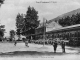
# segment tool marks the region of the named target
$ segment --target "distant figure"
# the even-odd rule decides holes
[[[28,44],[28,40],[25,39],[27,38],[23,38],[23,42],[25,43],[25,46],[29,47]]]
[[[65,42],[63,41],[61,41],[62,52],[65,53]]]
[[[25,46],[30,47],[28,45],[28,41],[29,40],[25,41]]]
[[[56,40],[53,42],[54,52],[55,54],[56,52],[57,46],[58,44]]]
[[[16,46],[18,38],[18,36],[16,34],[14,37],[14,45]]]
[[[14,44],[16,47],[17,42],[15,39]]]
[[[25,42],[25,38],[22,38],[23,42]]]

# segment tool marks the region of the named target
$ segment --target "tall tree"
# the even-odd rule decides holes
[[[2,40],[2,37],[3,39],[5,28],[4,30],[4,25],[0,25],[0,40]],[[2,4],[3,4],[5,0],[0,0],[0,8]]]
[[[37,11],[32,7],[29,6],[27,11],[25,15],[25,16],[22,14],[18,14],[16,18],[16,25],[17,29],[17,33],[20,37],[20,34],[24,35],[28,34],[26,35],[31,34],[35,34],[35,29],[39,26],[39,22],[40,22],[38,19],[38,11]]]
[[[1,31],[0,36],[2,36],[3,38],[5,31],[5,25],[1,25],[0,28],[0,33]]]
[[[10,30],[10,35],[11,41],[12,41],[15,35],[15,31],[14,30]]]
[[[25,21],[23,17],[23,14],[18,14],[16,18],[16,23],[17,31],[17,35],[21,35],[19,34],[21,33],[25,23]]]
[[[0,40],[2,41],[5,31],[5,25],[1,25],[0,28]]]
[[[37,28],[39,24],[38,15],[38,11],[37,11],[32,7],[29,6],[27,12],[26,11],[25,22],[25,27],[26,25],[25,29],[28,35],[29,34],[34,34],[35,32],[35,28]]]

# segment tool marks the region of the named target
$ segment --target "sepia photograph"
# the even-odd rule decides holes
[[[0,0],[0,60],[80,60],[80,0]]]

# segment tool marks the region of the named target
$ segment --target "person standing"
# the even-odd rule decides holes
[[[18,38],[18,36],[16,34],[14,37],[14,45],[16,46]]]
[[[30,47],[28,45],[28,41],[29,40],[25,41],[25,46]]]
[[[15,39],[14,44],[16,47],[17,42]]]
[[[58,45],[56,39],[53,43],[54,51],[54,53],[56,53],[57,45]]]
[[[29,47],[28,44],[28,40],[25,39],[27,38],[23,38],[23,42],[25,43],[25,46]]]
[[[63,41],[61,41],[62,52],[65,53],[65,42]]]

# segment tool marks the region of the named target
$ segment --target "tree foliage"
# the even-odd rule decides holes
[[[4,33],[2,29],[0,29],[0,36],[2,36],[3,38],[4,34]]]
[[[76,13],[78,14],[73,15],[70,17],[68,16],[64,18],[60,19],[59,20],[59,24],[63,26],[63,27],[72,25],[79,24],[80,24],[80,13]]]
[[[10,36],[14,36],[15,35],[15,31],[13,30],[10,31]]]
[[[28,12],[27,10],[25,18],[25,22],[26,26],[25,24],[26,28],[26,32],[28,32],[28,34],[34,34],[35,32],[35,27],[36,29],[39,25],[38,15],[38,11],[37,11],[32,7],[29,6],[28,8]]]
[[[20,34],[23,28],[25,22],[23,21],[25,21],[23,17],[23,14],[18,14],[16,18],[16,23],[17,31],[17,35],[21,35]]]
[[[2,4],[3,4],[5,0],[0,0],[0,7],[1,5]]]
[[[0,40],[3,40],[1,39],[4,35],[5,29],[4,30],[4,25],[0,25]],[[3,4],[4,0],[0,0],[0,8],[2,4]]]
[[[5,26],[6,25],[1,25],[0,28],[0,36],[2,36],[3,37],[5,32],[5,28],[4,30]]]
[[[39,24],[38,15],[38,11],[37,11],[32,7],[29,6],[27,11],[24,17],[24,14],[18,14],[16,18],[16,22],[17,32],[19,35],[21,33],[25,35],[25,33],[28,34],[34,34],[35,32],[35,28],[37,28]]]
[[[10,30],[10,35],[11,41],[13,39],[15,35],[15,31],[14,30]]]

